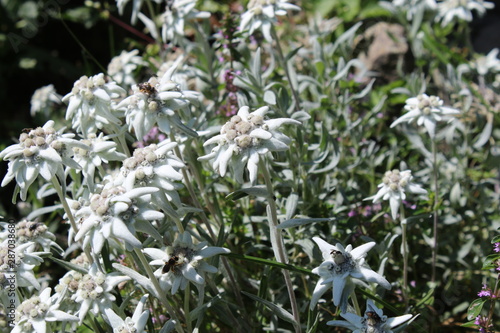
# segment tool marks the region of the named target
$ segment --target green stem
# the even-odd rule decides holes
[[[211,225],[195,192],[190,179],[190,175],[184,167],[181,171],[183,176],[184,182],[193,201],[196,207],[201,210],[201,217],[210,235],[214,242],[216,243],[217,237],[212,229]],[[244,303],[241,297],[241,291],[233,275],[228,262],[226,258],[222,256],[221,260],[226,271],[228,275],[229,280],[232,286],[238,303],[243,310],[244,307]],[[177,157],[184,163],[185,163],[180,150],[178,146],[174,146],[174,151]],[[170,136],[170,142],[176,142],[174,134],[171,131]],[[205,198],[205,203],[206,201],[208,207],[212,207],[208,198]],[[215,210],[211,211],[212,216],[216,217]],[[201,187],[202,182],[197,177],[198,183]],[[190,174],[196,174],[192,170]],[[186,167],[191,170],[190,165]],[[222,220],[220,225],[223,226]]]
[[[268,210],[270,217],[268,220],[271,234],[272,242],[273,250],[278,261],[281,263],[287,264],[287,262],[281,230],[277,230],[278,223],[276,202],[273,197],[273,188],[269,172],[263,159],[259,159],[259,168],[263,174],[268,193]],[[282,270],[287,288],[292,309],[292,313],[295,321],[295,330],[297,333],[301,332],[300,317],[297,302],[296,300],[290,275],[288,270]]]
[[[184,310],[186,322],[187,330],[187,332],[192,332],[192,328],[190,316],[190,301],[189,303],[190,297],[190,283],[188,283],[184,291]],[[203,295],[201,295],[199,296],[203,298]]]
[[[271,33],[276,43],[276,48],[278,52],[278,55],[282,63],[282,65],[285,71],[286,76],[290,86],[291,91],[295,101],[295,108],[298,112],[300,109],[300,99],[296,90],[292,82],[287,63],[284,56],[279,40],[279,39],[275,30],[274,26],[272,26],[271,29]]]
[[[71,227],[73,230],[74,237],[78,232],[78,228],[75,220],[65,196],[63,192],[62,187],[57,177],[53,176],[51,180],[54,188],[56,191],[60,200],[64,210],[70,222]],[[89,249],[83,247],[83,243],[82,245],[80,241],[80,245],[84,251],[91,266],[94,261]]]
[[[436,267],[438,244],[438,215],[439,193],[438,175],[437,156],[437,151],[435,139],[432,139],[432,143],[433,167],[434,186],[435,194],[434,192],[433,217],[433,237],[432,260],[432,270],[431,281],[435,283],[436,273]]]
[[[408,248],[407,231],[407,222],[405,218],[404,206],[400,203],[400,218],[402,230],[402,235],[403,257],[403,285],[402,292],[405,305],[405,309],[408,305],[408,256],[409,252]]]
[[[355,294],[354,289],[351,294],[351,299],[353,303],[355,309],[358,316],[363,317],[362,313],[361,312],[359,304]]]
[[[490,323],[492,320],[493,315],[496,301],[497,300],[493,299],[490,302],[490,308],[488,312],[486,327],[489,327]],[[493,291],[492,295],[495,295],[496,298],[497,296],[499,284],[500,274],[498,275],[497,276],[497,280],[495,284],[495,287]]]
[[[143,252],[140,249],[134,248],[134,251],[140,260],[143,267],[151,280],[160,300],[165,307],[172,318],[176,323],[176,327],[179,333],[185,332],[184,331],[181,324],[177,317],[176,313],[166,298],[165,293],[161,288],[157,279],[155,276],[153,271]]]

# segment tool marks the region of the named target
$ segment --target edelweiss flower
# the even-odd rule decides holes
[[[81,141],[89,148],[88,149],[74,148],[74,160],[81,166],[83,175],[84,175],[83,182],[85,184],[92,190],[94,189],[94,183],[95,169],[100,168],[103,163],[106,164],[110,161],[120,161],[125,159],[127,155],[116,151],[116,143],[112,141],[108,141],[108,137],[101,133],[97,137],[95,133],[88,133],[87,138]]]
[[[15,178],[20,191],[21,200],[26,200],[28,188],[32,184],[39,174],[49,183],[56,174],[61,182],[66,178],[64,174],[64,166],[80,170],[80,166],[70,157],[74,154],[72,148],[77,147],[83,149],[89,149],[86,145],[76,140],[72,139],[73,134],[61,134],[53,129],[54,121],[50,120],[42,127],[30,130],[21,134],[19,138],[20,143],[9,146],[0,153],[0,159],[9,160],[8,171],[1,184],[2,188]]]
[[[47,227],[44,223],[23,220],[16,223],[15,228],[16,244],[23,244],[28,242],[32,242],[33,246],[30,250],[34,250],[34,246],[37,244],[41,245],[45,252],[50,252],[51,247],[55,248],[62,253],[63,249],[55,242],[56,236],[49,231]],[[9,238],[8,223],[0,222],[0,226],[1,226],[5,229],[0,235],[0,241],[3,242]]]
[[[126,120],[130,132],[133,127],[137,139],[141,140],[157,123],[160,130],[165,133],[170,133],[172,125],[176,127],[185,133],[191,136],[197,136],[196,132],[184,125],[176,112],[188,108],[191,103],[198,104],[200,94],[193,91],[181,91],[177,83],[171,80],[172,75],[175,70],[178,63],[177,63],[169,69],[161,79],[159,83],[155,76],[145,83],[141,83],[132,87],[134,94],[128,97],[119,103],[117,108],[125,110]]]
[[[427,10],[428,9],[436,9],[437,5],[435,0],[393,0],[391,1],[383,1],[379,2],[380,5],[394,13],[400,11],[406,12],[406,16],[408,21],[412,20],[414,16],[416,16],[418,12]]]
[[[402,324],[405,323],[412,318],[411,314],[390,318],[383,314],[383,311],[377,307],[375,305],[371,299],[368,299],[364,316],[362,317],[352,313],[341,313],[340,315],[348,321],[336,320],[327,322],[327,325],[347,328],[351,330],[355,333],[371,332],[372,333],[395,333],[406,327],[408,325],[404,325],[394,329],[393,328]]]
[[[375,203],[382,199],[383,200],[389,200],[392,218],[396,219],[401,202],[406,198],[406,191],[417,194],[427,194],[426,190],[421,188],[420,185],[411,182],[413,177],[410,170],[400,171],[396,169],[391,171],[387,171],[384,176],[382,183],[378,185],[379,189],[376,195],[367,198],[364,200],[371,200]]]
[[[490,73],[494,74],[495,73],[500,72],[500,61],[497,56],[499,52],[499,48],[494,48],[485,56],[481,56],[476,59],[468,64],[463,64],[458,66],[458,72],[468,72],[471,70],[477,71],[478,75],[484,76]]]
[[[43,111],[46,118],[48,117],[50,108],[53,103],[57,104],[61,103],[62,96],[56,93],[54,87],[51,83],[50,85],[44,86],[36,90],[32,96],[31,101],[31,116],[34,117],[36,113]]]
[[[185,164],[170,152],[178,143],[165,141],[157,145],[152,144],[144,148],[135,148],[133,156],[125,160],[120,174],[117,178],[116,182],[122,185],[128,190],[135,188],[151,186],[163,189],[169,201],[173,201],[177,205],[181,204],[177,190],[182,187],[182,184],[174,182],[182,181],[182,174],[178,172],[180,168],[184,168]]]
[[[72,120],[72,127],[81,133],[86,137],[88,133],[96,133],[98,129],[101,130],[112,125],[116,126],[122,123],[113,113],[112,108],[113,99],[125,94],[125,90],[113,82],[106,83],[104,75],[101,73],[92,77],[83,76],[75,82],[72,91],[63,97],[64,102],[69,102],[66,114],[66,120]]]
[[[70,298],[77,303],[81,303],[78,315],[81,324],[89,310],[95,315],[97,315],[112,307],[112,305],[116,298],[111,292],[119,283],[129,280],[130,278],[126,276],[119,276],[114,273],[106,274],[99,272],[95,263],[90,268],[88,274],[83,275],[78,285],[78,289],[76,291]]]
[[[148,310],[143,311],[144,306],[147,299],[149,295],[147,294],[142,297],[137,306],[132,316],[132,318],[128,317],[124,320],[120,317],[110,308],[106,308],[104,311],[107,318],[114,332],[119,332],[124,333],[128,332],[132,333],[143,333],[149,314]]]
[[[98,255],[101,251],[105,240],[111,238],[117,238],[124,241],[127,249],[130,251],[134,248],[142,248],[142,243],[134,236],[136,229],[151,234],[155,233],[155,229],[151,225],[150,221],[161,219],[165,216],[161,212],[151,209],[150,204],[150,194],[158,191],[158,188],[148,187],[137,188],[129,191],[120,186],[114,186],[111,182],[109,186],[104,188],[100,194],[93,194],[88,205],[80,208],[75,214],[75,218],[80,219],[81,225],[74,239],[77,241],[83,238],[83,246],[92,245],[92,251]],[[145,204],[141,204],[141,196],[144,201]]]
[[[152,248],[147,248],[142,251],[153,259],[149,264],[162,266],[154,272],[155,276],[159,278],[161,288],[165,290],[171,290],[172,295],[176,293],[179,289],[184,290],[189,280],[198,286],[201,286],[205,284],[204,272],[213,273],[217,273],[217,268],[206,263],[203,259],[219,254],[231,252],[228,249],[220,247],[208,247],[206,242],[202,242],[194,246],[192,240],[190,233],[186,231],[178,236],[172,245],[163,250]]]
[[[165,43],[171,42],[172,43],[179,43],[179,41],[185,34],[184,30],[185,22],[198,19],[205,19],[210,18],[211,14],[208,12],[201,12],[195,9],[196,0],[175,0],[167,2],[166,10],[161,17],[162,27],[162,38]]]
[[[131,23],[135,25],[138,15],[142,6],[143,0],[133,0],[132,8],[132,12]],[[126,5],[129,1],[130,0],[116,0],[118,10],[120,15],[123,15],[123,12]],[[152,0],[157,3],[160,3],[164,0]]]
[[[430,96],[423,94],[416,97],[410,98],[406,100],[406,104],[404,108],[410,112],[405,114],[392,123],[390,127],[392,128],[403,122],[411,123],[415,118],[418,126],[424,125],[431,138],[435,138],[435,128],[438,121],[454,119],[448,116],[460,113],[459,111],[450,107],[442,106],[443,102],[438,96]]]
[[[50,297],[51,289],[46,287],[41,293],[30,298],[21,303],[16,309],[15,316],[15,325],[12,329],[11,333],[29,333],[33,332],[40,333],[45,333],[47,330],[47,322],[60,321],[78,321],[78,317],[69,314],[59,310],[59,303],[54,301],[56,300]]]
[[[494,3],[481,0],[443,0],[438,2],[438,14],[436,20],[442,19],[441,25],[445,26],[456,18],[469,22],[473,20],[472,10],[476,11],[479,16],[484,15],[487,10],[495,7]]]
[[[34,242],[29,242],[15,246],[15,258],[12,257],[12,248],[8,241],[8,239],[0,244],[0,285],[2,286],[7,282],[6,279],[9,278],[9,273],[13,272],[16,276],[15,281],[16,279],[17,286],[22,287],[32,286],[37,289],[40,289],[40,284],[34,274],[33,269],[41,264],[44,260],[39,256],[44,255],[49,255],[51,252],[34,252],[33,250]]]
[[[144,66],[148,64],[144,61],[143,61],[142,57],[138,56],[139,50],[136,49],[129,52],[123,50],[120,55],[113,57],[110,62],[107,69],[108,75],[115,81],[119,84],[123,86],[130,86],[136,83],[134,78],[133,73],[137,68],[139,66]]]
[[[313,309],[322,295],[329,289],[333,288],[333,302],[335,306],[339,306],[342,312],[346,312],[348,298],[355,288],[354,281],[359,282],[363,280],[367,282],[374,282],[380,285],[386,289],[391,289],[390,283],[383,277],[365,265],[365,257],[368,251],[377,244],[374,242],[367,243],[354,249],[349,244],[345,249],[342,245],[338,243],[334,246],[317,237],[312,238],[318,245],[323,255],[324,261],[320,266],[312,270],[313,273],[318,274],[320,278],[316,286],[311,299],[310,308]]]
[[[204,146],[210,145],[215,143],[219,144],[208,154],[197,159],[204,160],[215,159],[213,163],[213,168],[223,177],[226,173],[229,164],[233,169],[233,175],[239,183],[243,183],[243,172],[246,163],[249,172],[249,176],[252,183],[256,180],[258,168],[259,156],[267,153],[271,151],[283,151],[289,148],[290,139],[285,135],[277,130],[281,125],[288,124],[300,125],[299,121],[289,118],[265,119],[264,116],[270,109],[266,106],[258,109],[249,114],[249,106],[244,106],[239,109],[237,114],[230,119],[222,128],[219,135],[213,137],[205,142]]]
[[[276,16],[284,16],[287,14],[287,10],[291,10],[300,11],[300,7],[289,3],[285,0],[250,0],[246,12],[242,14],[240,26],[240,31],[245,31],[248,25],[249,34],[252,34],[256,29],[262,28],[263,35],[268,42],[272,42],[271,27],[277,23]]]

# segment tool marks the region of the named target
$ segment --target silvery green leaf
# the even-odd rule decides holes
[[[276,105],[276,96],[274,92],[270,90],[266,90],[264,94],[263,100],[268,104],[272,105]]]
[[[453,186],[450,192],[450,199],[451,203],[455,204],[459,204],[462,193],[461,187],[459,182],[456,182]]]
[[[247,188],[243,188],[233,192],[226,196],[226,199],[233,200],[237,200],[242,198],[248,195],[250,195],[258,197],[262,197],[266,198],[270,196],[265,185],[258,185],[251,187]]]
[[[154,297],[160,298],[160,297],[153,284],[150,279],[146,277],[134,270],[128,267],[115,263],[111,265],[118,271],[128,276],[136,282],[140,284],[142,286],[152,294],[156,296]]]
[[[368,85],[360,92],[351,96],[349,99],[349,100],[360,99],[364,97],[370,92],[375,81],[375,79],[372,79]]]
[[[46,207],[42,207],[32,211],[26,218],[27,220],[31,221],[40,216],[49,213],[51,213],[59,209],[62,209],[64,205],[60,204],[56,204],[58,205],[54,205]]]
[[[279,317],[284,320],[295,325],[297,323],[296,322],[291,314],[287,311],[280,307],[279,307],[272,303],[255,295],[242,291],[242,293],[257,302],[259,302],[266,306],[271,310]]]
[[[309,120],[311,117],[308,112],[302,111],[297,111],[291,114],[291,118],[302,122],[305,121]]]
[[[294,192],[295,193],[291,193],[286,200],[285,211],[286,209],[286,214],[285,216],[286,220],[289,220],[295,213],[298,203],[299,198],[298,194]]]
[[[172,319],[171,319],[167,321],[160,331],[160,333],[167,333],[174,332],[174,331],[176,327],[176,322]]]
[[[345,32],[338,38],[336,40],[333,46],[333,51],[334,53],[339,46],[339,45],[349,40],[352,42],[355,36],[355,34],[357,30],[362,24],[362,22],[359,22]]]
[[[337,75],[334,76],[333,80],[336,81],[347,76],[349,71],[351,67],[355,67],[360,69],[364,69],[366,67],[365,66],[359,59],[355,58],[356,59],[352,59],[344,66],[339,62]]]
[[[330,218],[298,218],[296,219],[290,219],[283,222],[278,225],[278,229],[282,229],[294,227],[301,226],[317,222],[321,222],[332,221],[332,219]]]
[[[251,67],[251,72],[253,76],[256,80],[259,87],[263,86],[262,85],[262,81],[261,77],[262,73],[261,64],[261,51],[260,46],[256,51],[255,55],[254,56],[254,60]]]
[[[483,130],[480,135],[476,138],[476,142],[473,145],[474,148],[478,149],[485,145],[488,142],[492,132],[493,126],[493,117],[490,113],[489,115],[488,113],[487,122]]]
[[[57,259],[59,258],[52,257],[51,260],[68,269],[68,271],[73,270],[80,273],[84,274],[88,274],[88,270],[84,269],[82,266],[75,264],[63,260]]]

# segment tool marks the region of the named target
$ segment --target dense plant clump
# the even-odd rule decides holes
[[[2,149],[0,156],[9,166],[1,185],[16,183],[13,198],[23,219],[18,222],[6,216],[0,224],[0,327],[16,332],[327,332],[438,332],[465,327],[491,333],[500,328],[498,307],[500,267],[499,160],[500,61],[497,48],[483,56],[464,46],[470,45],[469,22],[495,6],[483,0],[415,0],[371,1],[369,7],[325,1],[259,0],[225,2],[185,0],[121,0],[103,5],[89,1],[84,5],[99,12],[101,19],[113,18],[149,43],[124,50],[102,67],[103,73],[82,73],[66,94],[59,95],[52,84],[36,90],[31,101],[31,116],[46,118],[44,125],[23,130],[16,143]],[[66,16],[51,12],[54,18],[64,20]]]

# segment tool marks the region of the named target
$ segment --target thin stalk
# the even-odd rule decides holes
[[[436,265],[438,245],[438,214],[439,194],[438,173],[437,158],[437,154],[436,141],[432,138],[433,172],[434,188],[435,192],[434,196],[433,213],[433,237],[432,260],[432,270],[431,281],[435,283],[436,271]]]
[[[184,167],[181,170],[186,187],[196,207],[201,210],[201,216],[202,220],[206,226],[213,241],[216,242],[217,238],[213,230],[200,202],[197,197],[191,182],[189,174]],[[228,275],[229,281],[233,288],[237,301],[239,305],[243,310],[244,307],[244,303],[241,297],[241,291],[233,275],[228,262],[225,257],[221,257],[222,263]],[[180,160],[184,162],[182,155],[178,146],[174,146],[174,151],[176,155]],[[176,142],[174,134],[171,131],[170,136],[170,142]],[[211,214],[215,217],[215,209]],[[198,178],[198,184],[202,184],[202,183]],[[205,198],[205,203],[210,201],[206,198]],[[220,225],[223,226],[222,221],[221,221]],[[207,206],[212,207],[208,203]],[[191,171],[192,175],[195,173]],[[190,168],[188,165],[188,171]]]
[[[193,331],[192,328],[190,314],[190,301],[189,303],[190,297],[190,283],[188,283],[184,291],[184,308],[186,324],[187,328],[187,332],[191,332]],[[202,297],[203,297],[203,295],[199,295]]]
[[[300,99],[296,90],[292,82],[290,72],[289,74],[288,66],[286,61],[280,44],[279,39],[275,30],[274,26],[272,26],[271,29],[271,33],[276,43],[276,48],[278,52],[278,55],[282,64],[283,68],[284,68],[287,79],[290,85],[290,88],[295,101],[295,108],[298,112],[300,109]]]
[[[351,294],[351,299],[353,303],[357,315],[362,317],[364,315],[362,315],[360,307],[354,291],[354,289]]]
[[[287,264],[287,262],[282,235],[280,230],[277,229],[278,223],[276,202],[273,197],[273,188],[269,172],[263,159],[259,159],[259,167],[264,177],[266,186],[268,193],[268,205],[271,217],[269,220],[269,227],[271,231],[271,237],[276,237],[272,242],[274,248],[273,249],[278,261]],[[297,303],[293,288],[293,285],[288,270],[282,270],[287,288],[292,309],[292,313],[295,321],[295,330],[297,333],[301,332],[300,317]]]
[[[402,230],[402,235],[403,257],[403,285],[402,292],[405,305],[405,309],[408,305],[408,256],[409,252],[408,248],[407,231],[407,222],[405,218],[405,214],[403,205],[401,203],[400,208],[400,218]]]
[[[56,191],[60,200],[64,210],[70,222],[71,227],[75,236],[78,232],[78,228],[75,220],[65,196],[62,190],[62,187],[57,177],[53,176],[51,180],[54,188]],[[94,261],[89,249],[83,247],[83,243],[82,245],[80,241],[80,244],[85,253],[91,266]]]
[[[490,302],[490,308],[488,312],[486,327],[489,327],[490,323],[492,319],[496,302],[496,300],[494,297]],[[500,274],[497,276],[497,280],[495,284],[495,287],[492,294],[493,295],[497,296],[499,284]]]
[[[125,136],[125,132],[120,133],[120,131],[119,127],[115,127],[114,130],[117,136],[117,138],[122,149],[124,154],[128,157],[132,156],[131,155],[131,153],[126,142]]]
[[[140,249],[134,248],[134,251],[140,260],[143,267],[146,271],[150,280],[151,280],[160,300],[167,310],[172,318],[176,323],[176,327],[178,332],[182,333],[184,331],[180,322],[174,310],[166,298],[165,293],[161,288],[158,281],[155,276],[153,271],[143,252]]]

